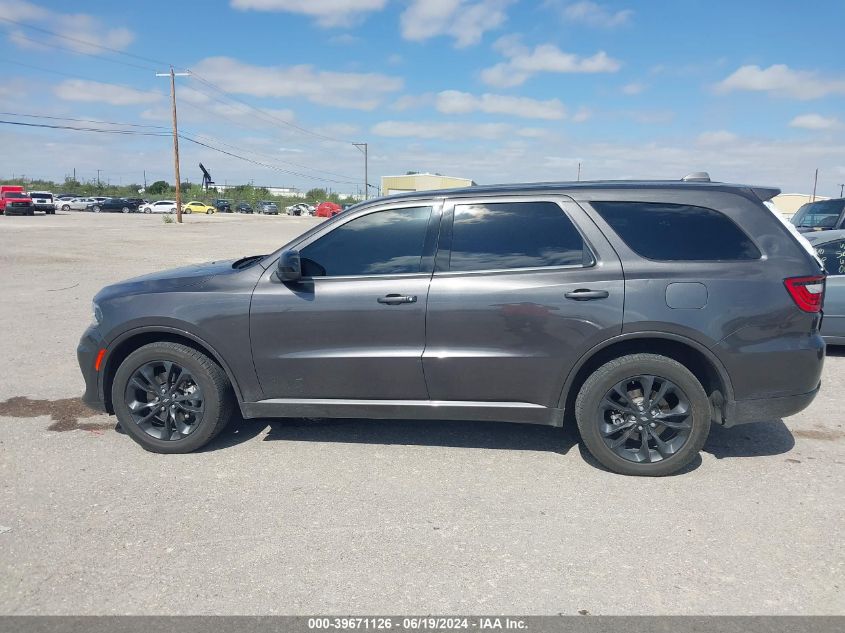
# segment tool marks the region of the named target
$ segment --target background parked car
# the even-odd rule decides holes
[[[161,200],[144,205],[140,210],[144,213],[176,213],[176,203],[172,200]]]
[[[328,201],[319,204],[316,208],[315,215],[318,217],[323,217],[330,218],[336,215],[342,211],[341,205]]]
[[[839,198],[813,202],[802,205],[790,220],[800,232],[820,231],[845,228],[845,198]]]
[[[71,199],[61,201],[59,208],[64,211],[74,210],[79,211],[85,211],[88,207],[96,202],[95,198],[83,197],[76,197]]]
[[[47,214],[55,214],[56,209],[52,193],[48,192],[30,192],[29,195],[32,200],[33,209],[37,211],[43,211]]]
[[[142,206],[148,203],[148,201],[144,199],[140,198],[126,198],[124,199],[133,204],[135,208],[134,208],[133,212],[138,212]]]
[[[305,215],[309,215],[313,214],[314,207],[305,203],[299,203],[286,207],[286,211],[287,215],[292,215],[296,216]]]
[[[96,213],[103,212],[116,212],[129,213],[137,210],[137,206],[123,198],[107,198],[101,202],[95,202],[90,205],[90,210]]]
[[[212,206],[200,201],[191,201],[184,205],[183,206],[183,211],[187,213],[198,213],[211,214],[215,212],[215,208]]]
[[[828,344],[839,345],[845,345],[845,230],[829,230],[809,233],[805,236],[814,247],[825,268],[827,274],[824,307],[824,316],[821,327],[821,333]]]
[[[241,202],[236,205],[235,210],[238,213],[246,213],[250,214],[254,212],[252,206],[245,202]]]
[[[273,215],[278,215],[278,207],[275,202],[269,201],[260,201],[257,205],[257,209],[259,213]]]
[[[226,199],[216,199],[212,204],[218,212],[232,213],[232,204],[230,200]]]
[[[0,192],[0,212],[8,216],[15,215],[34,215],[34,211],[31,198],[22,190],[22,187],[4,186]]]

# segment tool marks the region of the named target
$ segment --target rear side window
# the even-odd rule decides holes
[[[831,242],[829,242],[816,246],[816,251],[823,264],[828,275],[838,276],[845,275],[845,238]]]
[[[592,257],[584,245],[583,239],[571,221],[556,203],[539,201],[528,202],[467,204],[455,206],[451,248],[450,271],[466,271],[593,264]]]
[[[637,202],[591,202],[592,206],[632,250],[641,256],[652,260],[673,261],[730,261],[759,259],[762,255],[749,237],[727,216],[710,208],[680,204]]]

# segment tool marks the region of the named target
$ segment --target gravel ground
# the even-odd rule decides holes
[[[104,284],[172,266],[270,251],[318,221],[312,218],[189,215],[182,226],[164,224],[159,216],[62,213],[52,216],[0,218],[0,319],[4,325],[0,354],[6,365],[0,391],[0,614],[242,614],[385,613],[666,614],[845,614],[845,510],[845,414],[841,409],[845,354],[830,350],[822,393],[810,408],[793,418],[713,431],[700,460],[681,475],[659,479],[626,478],[599,470],[581,449],[573,430],[503,424],[435,422],[260,420],[232,424],[205,452],[179,456],[150,455],[114,429],[114,419],[85,409],[77,400],[84,386],[75,359],[76,342],[90,319],[90,299]]]

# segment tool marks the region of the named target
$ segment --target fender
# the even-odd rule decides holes
[[[212,345],[199,336],[187,330],[176,327],[162,325],[158,326],[152,325],[147,325],[126,330],[109,341],[108,347],[110,351],[132,337],[147,333],[159,333],[172,334],[189,339],[202,346],[212,354],[213,358],[225,371],[233,387],[238,403],[244,402],[241,389],[235,375],[226,361]],[[99,387],[101,394],[104,394],[104,386],[103,382],[108,371],[101,371],[100,376],[100,382]],[[107,370],[111,370],[110,363],[110,357],[107,357]]]
[[[558,407],[563,409],[575,378],[580,370],[595,354],[608,347],[620,342],[641,339],[653,339],[657,338],[677,342],[688,346],[702,353],[711,363],[716,370],[725,389],[724,399],[729,407],[734,401],[734,392],[729,375],[722,362],[709,348],[693,339],[673,333],[660,331],[639,331],[621,334],[608,339],[596,345],[585,353],[570,370],[566,377],[558,402]]]

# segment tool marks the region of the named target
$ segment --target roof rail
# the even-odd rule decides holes
[[[682,181],[687,182],[710,182],[711,180],[708,172],[693,172],[682,178]]]

